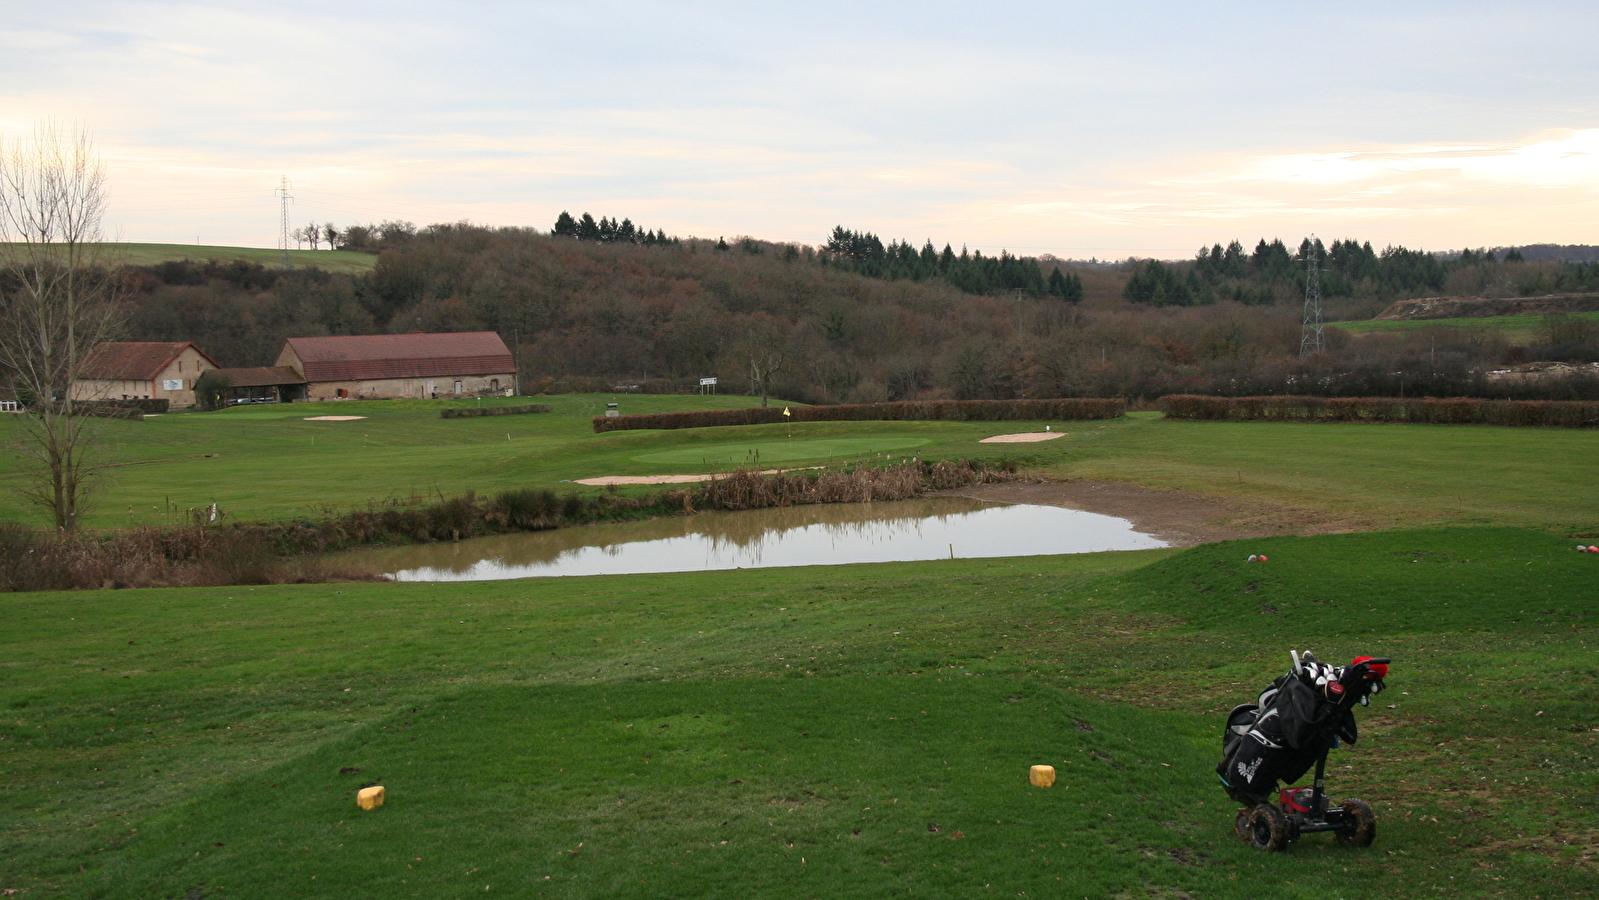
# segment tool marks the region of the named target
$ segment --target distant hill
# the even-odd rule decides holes
[[[108,245],[131,267],[129,340],[192,340],[229,366],[269,365],[288,336],[494,330],[517,349],[525,386],[533,390],[606,390],[619,383],[654,390],[695,390],[701,377],[715,376],[731,388],[752,389],[756,370],[776,395],[812,403],[934,398],[1117,396],[1148,399],[1167,393],[1273,393],[1302,390],[1310,378],[1328,392],[1359,396],[1418,391],[1439,396],[1505,396],[1501,386],[1479,385],[1481,371],[1523,361],[1599,359],[1599,338],[1584,331],[1556,340],[1537,328],[1516,330],[1514,339],[1441,341],[1400,328],[1329,332],[1329,357],[1306,360],[1299,355],[1304,271],[1293,248],[1276,241],[1213,247],[1190,262],[1125,261],[1114,266],[1079,266],[1054,259],[976,256],[945,269],[944,253],[891,240],[881,248],[870,233],[843,231],[839,241],[870,246],[858,254],[744,238],[608,240],[457,224],[343,228],[367,241],[359,251],[293,251],[294,269],[282,270],[280,253],[266,249],[137,244]],[[1339,240],[1326,249],[1321,284],[1328,319],[1366,319],[1397,300],[1429,295],[1515,297],[1599,292],[1599,264],[1529,260],[1512,264],[1475,252],[1455,258]],[[1599,379],[1559,396],[1599,396]],[[1057,293],[1066,279],[1081,289],[1078,303]],[[967,284],[977,273],[989,280],[975,289]]]

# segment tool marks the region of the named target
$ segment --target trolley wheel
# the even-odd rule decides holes
[[[1249,841],[1251,832],[1250,819],[1252,808],[1245,807],[1237,811],[1235,822],[1235,831],[1240,840]]]
[[[1286,848],[1292,838],[1289,818],[1280,810],[1271,804],[1260,804],[1251,809],[1248,814],[1246,839],[1254,848],[1266,851],[1280,851]]]
[[[1334,833],[1340,843],[1363,847],[1371,845],[1376,837],[1376,816],[1371,806],[1361,799],[1345,799],[1341,804],[1344,815],[1344,825]]]

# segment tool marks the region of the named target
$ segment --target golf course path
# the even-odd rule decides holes
[[[1219,497],[1184,491],[1153,489],[1130,484],[1081,480],[1066,482],[1009,483],[971,486],[944,492],[932,496],[959,496],[986,501],[1055,506],[1126,518],[1139,530],[1181,548],[1218,541],[1264,537],[1281,534],[1318,534],[1358,530],[1362,523],[1340,519],[1320,511],[1286,507],[1237,498]]]

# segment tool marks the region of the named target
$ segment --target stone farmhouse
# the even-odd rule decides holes
[[[191,342],[106,342],[98,345],[85,362],[83,376],[72,384],[72,399],[83,401],[150,399],[167,399],[172,409],[195,406],[194,384],[203,372],[219,368],[216,362]]]
[[[512,355],[501,338],[494,332],[428,333],[294,338],[287,339],[276,361],[276,366],[289,369],[303,379],[305,400],[429,398],[509,395],[514,391],[516,370]]]

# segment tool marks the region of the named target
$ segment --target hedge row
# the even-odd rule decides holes
[[[1226,397],[1191,395],[1170,395],[1160,398],[1159,406],[1167,418],[1197,420],[1348,422],[1397,422],[1431,424],[1482,424],[1508,426],[1599,427],[1599,401],[1513,401],[1466,398],[1393,398],[1389,397],[1335,398],[1300,396]]]
[[[81,401],[76,405],[88,415],[96,417],[141,420],[147,414],[160,414],[168,411],[171,403],[167,398],[155,399]]]
[[[472,407],[448,408],[441,410],[441,417],[446,419],[485,416],[497,416],[542,413],[551,412],[551,407],[543,404],[530,404],[529,405],[507,406]]]
[[[789,407],[792,416],[786,420],[798,422],[833,421],[1050,421],[1117,418],[1125,413],[1125,401],[1118,399],[1051,399],[1047,400],[948,400]],[[596,417],[592,424],[597,433],[620,430],[689,428],[717,426],[771,424],[785,421],[784,407],[773,407]]]

